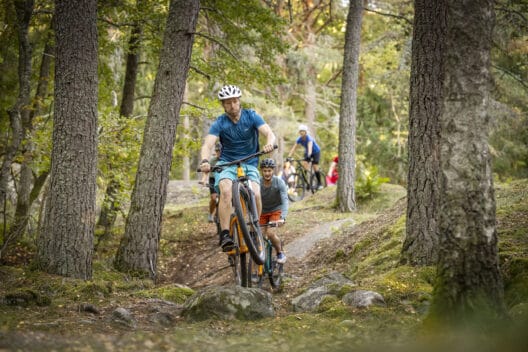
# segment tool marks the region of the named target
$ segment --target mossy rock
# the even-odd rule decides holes
[[[509,311],[510,316],[514,319],[516,320],[528,322],[528,302],[523,302],[512,307]]]
[[[169,301],[179,304],[183,304],[190,297],[196,292],[189,287],[181,285],[175,284],[173,285],[165,286],[147,290],[144,290],[137,293],[137,296],[148,298],[158,298]]]
[[[15,306],[28,307],[33,305],[42,306],[49,306],[51,303],[51,298],[45,295],[42,295],[35,291],[28,289],[19,290],[7,293],[4,298],[5,305]]]
[[[92,297],[99,296],[105,297],[109,296],[112,292],[112,282],[88,282],[81,286],[80,291],[84,297]]]

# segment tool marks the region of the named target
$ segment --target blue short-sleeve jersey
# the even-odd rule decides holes
[[[222,148],[220,162],[228,162],[243,158],[259,151],[259,135],[258,128],[266,123],[263,118],[253,110],[249,109],[242,109],[240,119],[236,124],[231,121],[229,117],[225,114],[220,115],[210,128],[209,134],[219,137]],[[246,161],[246,163],[258,167],[258,157]]]
[[[311,140],[313,142],[312,147],[312,154],[315,154],[320,152],[320,148],[316,142],[314,138],[307,134],[305,139],[301,138],[303,137],[298,137],[296,141],[296,143],[302,145],[305,149],[305,154],[307,153],[308,145],[308,144]]]

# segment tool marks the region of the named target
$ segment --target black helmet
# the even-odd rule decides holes
[[[275,168],[276,166],[275,162],[274,160],[270,158],[265,158],[267,159],[262,160],[260,164],[260,168]]]

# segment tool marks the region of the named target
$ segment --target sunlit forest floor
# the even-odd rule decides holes
[[[339,351],[418,350],[503,351],[526,350],[528,325],[528,180],[496,184],[497,211],[500,258],[505,287],[505,299],[512,319],[497,326],[475,323],[474,328],[466,330],[432,331],[423,324],[429,308],[435,271],[432,267],[415,268],[399,265],[399,253],[404,236],[405,222],[405,189],[394,185],[384,185],[374,198],[359,201],[357,213],[341,214],[334,211],[335,188],[327,188],[291,206],[286,225],[280,229],[285,245],[297,243],[307,236],[320,236],[321,240],[312,244],[287,260],[283,290],[274,294],[276,317],[254,321],[223,321],[211,320],[191,324],[178,315],[178,309],[193,292],[205,286],[231,284],[225,256],[218,249],[213,225],[206,223],[207,196],[197,202],[179,203],[177,193],[166,206],[158,265],[159,276],[156,282],[136,279],[112,270],[112,262],[123,228],[118,229],[114,237],[103,240],[95,255],[93,280],[88,282],[49,275],[31,270],[30,259],[34,249],[31,242],[20,243],[21,249],[10,265],[0,266],[0,350],[113,351],[157,350],[164,351],[205,351],[242,350],[264,348],[279,351]],[[358,288],[379,292],[385,298],[386,306],[357,309],[346,306],[340,301],[329,300],[315,313],[300,313],[293,310],[291,300],[306,289],[307,285],[324,275],[336,270],[354,281]],[[153,303],[161,300],[175,303],[174,319],[168,324],[160,325],[150,319]],[[126,326],[111,320],[112,312],[120,306],[134,313],[138,325]],[[96,312],[80,309],[88,305],[95,307]],[[13,297],[19,297],[18,304],[14,304]]]

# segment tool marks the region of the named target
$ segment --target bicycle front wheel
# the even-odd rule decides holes
[[[264,275],[263,270],[263,266],[257,264],[251,260],[249,261],[248,274],[248,287],[252,287],[254,286],[260,288],[262,288],[263,278]]]
[[[304,198],[306,186],[304,180],[302,176],[296,173],[295,173],[290,176],[294,179],[294,183],[289,187],[288,192],[288,196],[289,200],[293,202],[300,201]]]
[[[254,261],[258,264],[264,264],[265,258],[265,254],[264,241],[260,227],[258,223],[258,213],[252,191],[239,182],[233,182],[233,205],[235,209],[235,213],[238,219],[239,225],[243,235],[245,243]]]
[[[276,258],[274,258],[271,262],[271,269],[269,274],[269,278],[271,286],[274,290],[280,290],[281,285],[282,281],[283,268],[283,264],[281,264],[276,262]]]
[[[238,241],[239,236],[238,233],[238,228],[236,219],[232,219],[230,222],[230,232],[232,235],[235,243],[235,247],[230,253],[229,251],[228,259],[233,272],[234,281],[237,286],[247,287],[248,281],[248,269],[247,264],[246,253],[240,253],[240,245]]]

